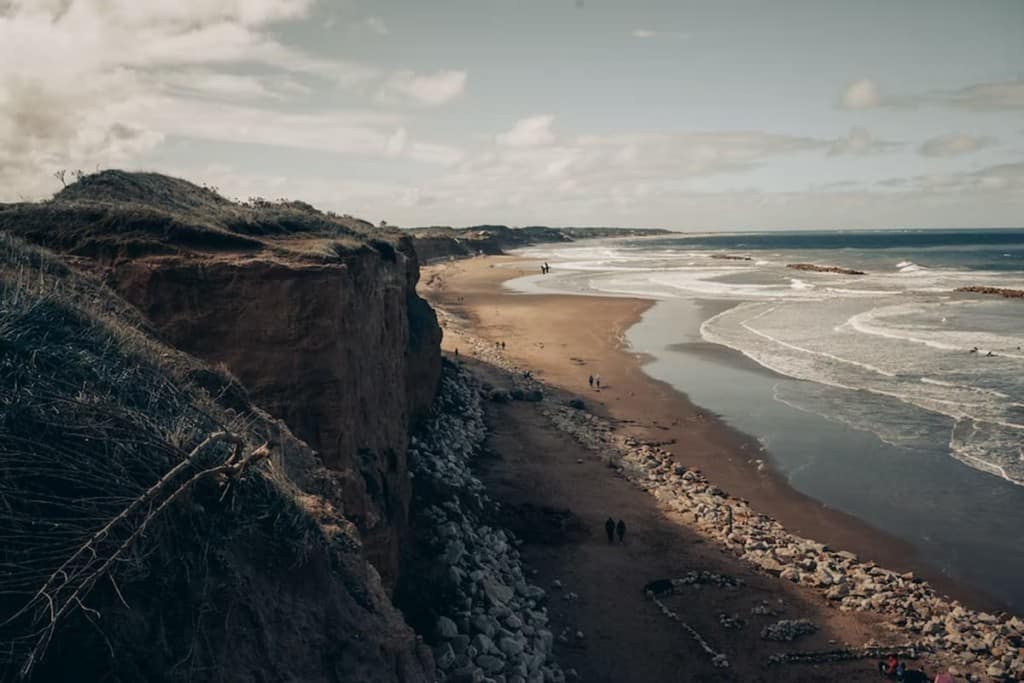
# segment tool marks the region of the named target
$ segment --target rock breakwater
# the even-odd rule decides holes
[[[421,506],[414,531],[425,566],[434,567],[429,574],[410,579],[413,585],[403,587],[403,595],[416,594],[422,630],[433,646],[440,681],[493,681],[497,683],[558,683],[566,679],[552,655],[555,634],[549,629],[545,590],[530,583],[516,548],[519,541],[509,532],[484,524],[485,513],[494,507],[479,479],[473,475],[470,465],[480,455],[486,433],[481,399],[484,388],[471,374],[453,364],[445,364],[436,416],[412,439],[409,455],[417,505]]]
[[[833,266],[827,266],[805,263],[798,263],[794,264],[787,264],[787,268],[804,271],[830,273],[853,275],[863,275],[867,274],[863,271]]]
[[[1024,290],[1019,290],[1007,288],[1002,288],[983,286],[967,286],[955,289],[954,292],[965,293],[972,293],[1001,296],[1005,298],[1013,298],[1024,299]]]

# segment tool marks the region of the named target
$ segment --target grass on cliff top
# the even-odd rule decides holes
[[[0,232],[0,467],[0,680],[11,680],[28,661],[39,680],[170,680],[190,678],[198,666],[211,671],[223,642],[224,604],[252,570],[238,555],[259,553],[255,566],[295,566],[315,546],[325,544],[316,523],[301,509],[289,485],[263,465],[244,472],[227,491],[214,479],[197,481],[148,525],[144,535],[132,541],[132,534],[160,502],[159,498],[124,516],[85,553],[68,562],[99,529],[122,514],[214,431],[226,431],[239,437],[247,450],[259,443],[245,392],[227,375],[155,342],[133,309],[93,279],[75,273],[51,255]],[[203,469],[220,464],[231,454],[231,444],[212,444],[168,483],[169,492]],[[63,605],[71,605],[60,621],[51,616]],[[118,557],[108,571],[101,571],[104,561]]]
[[[323,212],[304,202],[253,198],[243,202],[228,200],[214,189],[164,175],[110,170],[84,176],[45,202],[0,205],[0,230],[7,230],[31,242],[71,255],[103,259],[194,252],[228,252],[253,253],[267,250],[281,254],[330,259],[343,253],[397,243],[402,233],[390,228],[376,228],[364,220]]]

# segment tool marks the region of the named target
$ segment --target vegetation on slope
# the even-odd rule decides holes
[[[372,247],[386,249],[402,237],[395,229],[376,228],[363,220],[322,212],[303,202],[282,200],[270,201],[257,197],[241,203],[222,197],[217,190],[159,174],[109,170],[84,176],[45,202],[0,205],[0,229],[9,230],[28,240],[63,253],[100,259],[132,258],[152,254],[218,250],[256,251],[261,249],[327,258],[350,249]]]

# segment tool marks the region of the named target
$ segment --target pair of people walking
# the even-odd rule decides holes
[[[620,543],[624,541],[624,537],[626,530],[626,526],[623,520],[619,519],[617,524],[613,518],[609,517],[605,523],[605,527],[607,538],[609,543],[613,543],[615,535],[617,535]]]
[[[599,390],[601,385],[601,380],[600,375],[589,375],[588,378],[588,382],[591,388],[595,387]]]

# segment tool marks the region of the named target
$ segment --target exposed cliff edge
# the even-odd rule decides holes
[[[406,457],[409,432],[432,402],[440,374],[439,331],[432,309],[414,292],[419,268],[411,237],[397,230],[375,228],[366,222],[321,212],[301,202],[231,202],[212,190],[161,175],[108,171],[83,178],[47,202],[0,206],[0,228],[72,258],[79,267],[93,272],[145,315],[160,336],[175,347],[231,370],[256,402],[314,448],[335,473],[347,515],[359,528],[367,553],[389,587],[397,579],[400,537],[407,519],[411,494]]]
[[[329,467],[281,421],[260,410],[233,376],[162,343],[150,322],[96,279],[76,272],[56,257],[0,233],[0,495],[0,681],[24,675],[38,680],[195,680],[434,681],[433,659],[393,606],[352,525],[349,499],[364,494],[345,470]],[[225,294],[208,288],[192,303],[199,311],[224,300]],[[397,376],[392,402],[416,407],[405,395],[405,380]],[[218,259],[201,263],[214,273],[231,272],[231,266]],[[229,293],[251,293],[231,282],[218,281]],[[391,436],[396,446],[404,444],[396,417]],[[275,313],[299,325],[289,308]],[[270,334],[277,334],[276,322],[263,315]],[[332,272],[329,263],[319,265],[321,278]],[[112,274],[120,272],[117,259],[106,264]],[[165,264],[145,261],[156,275]],[[253,315],[260,315],[259,302],[248,302]],[[162,315],[163,330],[178,331]],[[237,281],[251,283],[244,268]],[[408,372],[398,361],[394,373]],[[268,366],[280,359],[264,355]],[[396,297],[406,285],[394,284]]]
[[[543,226],[530,226],[517,228],[501,225],[481,225],[464,228],[440,227],[411,228],[405,231],[414,238],[416,251],[424,263],[451,258],[460,258],[482,254],[493,255],[502,254],[505,250],[546,243],[570,242],[582,239],[617,237],[636,237],[667,234],[671,231],[659,229],[579,227],[554,228]]]

